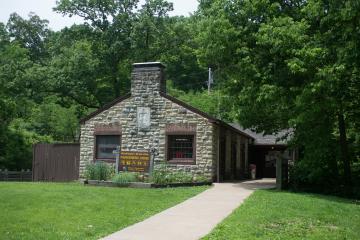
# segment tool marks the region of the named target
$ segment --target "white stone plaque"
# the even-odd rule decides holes
[[[149,129],[151,124],[150,117],[150,108],[148,107],[137,107],[137,125],[138,129],[142,130]]]

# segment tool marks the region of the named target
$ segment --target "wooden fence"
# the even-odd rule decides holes
[[[75,144],[37,144],[33,146],[33,181],[56,181],[60,182],[65,181],[71,181],[79,179],[79,168],[80,148],[80,144],[73,143]]]
[[[0,168],[0,181],[31,181],[32,179],[32,173],[30,170],[24,171],[25,170],[19,171],[15,171],[1,170]]]

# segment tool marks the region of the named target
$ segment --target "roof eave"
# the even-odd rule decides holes
[[[84,117],[85,118],[80,119],[80,124],[84,124],[85,122],[99,114],[104,111],[107,110],[118,103],[119,103],[131,97],[131,94],[129,93],[125,95],[117,98],[112,101],[111,102],[106,104],[95,111]]]
[[[241,135],[250,139],[254,140],[255,139],[251,136],[241,131],[221,120],[217,119],[206,113],[182,101],[163,92],[160,92],[160,96],[161,96],[187,109],[190,111],[195,113],[205,118],[210,122],[226,128],[231,130]],[[119,103],[131,97],[130,93],[118,98],[116,98],[116,99],[93,112],[88,115],[80,120],[80,124],[84,124],[85,122],[99,114],[104,111],[107,110],[118,103]]]
[[[256,146],[273,147],[271,146],[278,147],[286,147],[289,145],[282,143],[281,144],[279,143],[280,144],[274,143],[275,144],[269,143],[257,143],[255,141],[253,145]]]
[[[206,113],[180,100],[176,98],[166,94],[167,93],[160,92],[160,95],[165,98],[189,110],[209,120],[209,122],[222,126],[231,130],[237,133],[253,140],[255,139],[251,136],[235,128],[223,121],[219,119],[217,119]]]

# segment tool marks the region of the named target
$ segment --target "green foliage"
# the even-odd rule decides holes
[[[318,0],[310,1],[246,1],[242,0],[230,1],[202,1],[198,12],[199,32],[195,39],[198,44],[197,56],[203,66],[213,66],[218,77],[219,86],[230,99],[237,119],[244,127],[253,128],[260,132],[275,133],[282,129],[293,129],[294,133],[291,144],[301,149],[301,163],[296,167],[303,169],[307,179],[307,183],[320,186],[335,184],[351,185],[351,170],[352,162],[359,161],[359,155],[353,146],[358,146],[357,137],[360,133],[358,128],[360,103],[358,97],[360,92],[358,72],[360,68],[357,47],[360,43],[357,33],[357,26],[360,22],[360,6],[358,1],[348,0],[343,2]]]
[[[212,115],[229,122],[238,121],[244,126],[268,133],[290,128],[294,131],[291,144],[300,149],[301,163],[297,163],[297,172],[304,172],[306,184],[324,186],[328,183],[326,177],[331,176],[331,184],[350,185],[353,177],[355,185],[358,172],[352,170],[360,160],[360,79],[358,26],[360,22],[360,5],[356,0],[336,1],[313,0],[309,1],[220,0],[200,1],[198,11],[190,17],[169,17],[173,8],[172,3],[162,0],[148,0],[138,7],[138,1],[59,0],[54,10],[65,15],[81,17],[88,22],[53,32],[48,29],[47,21],[31,13],[26,20],[15,14],[11,15],[7,24],[0,23],[0,160],[3,167],[26,168],[29,164],[30,143],[40,141],[78,141],[78,119],[97,108],[128,92],[130,88],[131,63],[143,61],[162,61],[167,65],[166,74],[171,83],[167,88],[170,94]],[[205,91],[208,66],[214,70],[215,83],[210,94]],[[25,155],[14,153],[15,144]]]
[[[111,92],[110,85],[106,84],[106,80],[98,76],[99,60],[92,49],[91,43],[85,40],[79,40],[69,47],[62,46],[57,54],[52,58],[50,67],[51,75],[51,88],[61,95],[66,97],[69,101],[74,101],[85,106],[93,108],[99,107],[105,103],[105,101],[110,101],[110,99],[104,97],[105,93]]]
[[[88,164],[86,165],[85,174],[85,178],[88,180],[95,180],[106,181],[110,179],[111,179],[114,174],[114,167],[104,162],[99,161],[99,162]]]
[[[32,131],[28,131],[20,122],[13,121],[10,126],[4,130],[3,135],[0,141],[0,147],[2,150],[0,156],[0,169],[16,170],[27,169],[32,169],[32,160],[33,156],[32,151],[32,146],[37,143],[41,142],[45,143],[54,141],[51,136],[38,134]]]
[[[202,239],[205,240],[219,240],[224,239],[235,240],[240,238],[248,240],[255,239],[287,239],[291,240],[300,239],[341,239],[344,235],[348,239],[358,239],[360,232],[359,224],[360,222],[360,207],[357,201],[353,201],[341,198],[312,194],[283,192],[264,190],[258,190],[253,194],[238,208],[228,217],[215,228],[212,232]]]
[[[117,188],[85,187],[78,183],[20,183],[0,182],[0,231],[0,235],[10,239],[17,239],[28,240],[41,239],[62,240],[66,239],[81,240],[96,240],[148,218],[191,197],[192,197],[208,188],[203,187],[156,189],[139,189]],[[23,224],[18,224],[20,219]]]
[[[129,172],[121,172],[113,176],[112,181],[119,184],[126,184],[132,182],[137,182],[138,180],[138,175],[137,173]]]
[[[198,175],[194,177],[193,181],[196,182],[202,183],[205,182],[212,182],[212,180],[208,177],[204,175]]]
[[[195,17],[193,16],[188,18],[182,17],[174,17],[167,19],[166,26],[166,32],[162,36],[164,39],[165,45],[160,48],[162,52],[160,60],[166,64],[166,78],[173,83],[173,86],[186,92],[191,91],[198,91],[207,86],[205,81],[208,79],[208,71],[207,66],[201,66],[197,59],[196,52],[197,46],[194,37],[197,34],[195,25],[196,21]]]
[[[176,89],[173,85],[171,81],[169,81],[167,86],[169,94],[183,101],[188,104],[205,112],[212,116],[216,117],[220,119],[226,120],[230,122],[234,122],[236,118],[236,113],[233,108],[234,104],[229,97],[226,96],[222,91],[217,89],[213,89],[209,94],[207,90],[197,91],[190,91],[186,92],[180,89]]]
[[[168,2],[165,0],[146,0],[144,4],[136,16],[136,21],[134,21],[134,28],[132,32],[132,47],[136,57],[141,61],[150,61],[156,58],[160,57],[157,52],[161,49],[168,39],[163,39],[166,37],[167,31],[166,21],[168,17],[168,12],[173,11],[173,3]],[[157,34],[155,33],[163,33],[166,35]]]
[[[30,53],[30,58],[34,61],[38,62],[42,60],[46,57],[46,49],[44,40],[49,36],[50,32],[47,25],[49,21],[40,19],[41,18],[33,13],[28,14],[29,19],[25,20],[16,13],[12,13],[8,21],[7,26],[8,31],[11,38],[22,47],[28,49]]]
[[[75,105],[68,108],[63,107],[55,103],[48,99],[48,103],[43,103],[33,108],[31,113],[30,118],[27,122],[29,129],[39,134],[44,135],[52,136],[52,138],[62,142],[73,142],[78,140],[79,130],[78,125],[77,111]]]
[[[191,172],[188,172],[180,170],[176,170],[176,171],[169,169],[167,165],[165,164],[160,164],[156,166],[155,165],[155,170],[154,168],[150,181],[156,184],[160,184],[181,183],[189,183],[193,182],[193,176]]]
[[[185,89],[201,89],[207,76],[206,68],[201,68],[196,58],[196,46],[192,37],[195,32],[193,20],[188,18],[169,17],[168,13],[173,9],[172,3],[162,0],[148,0],[138,8],[138,0],[122,1],[98,1],[62,0],[57,2],[56,12],[66,15],[78,15],[88,22],[53,32],[48,29],[48,21],[32,13],[25,19],[15,13],[11,15],[7,24],[0,23],[0,140],[0,159],[4,162],[6,152],[11,152],[9,138],[16,138],[9,129],[11,125],[26,133],[30,132],[40,140],[43,136],[47,142],[52,142],[79,141],[78,120],[86,114],[120,96],[129,92],[131,66],[132,62],[160,60],[169,65],[166,78],[173,80],[177,88]],[[31,151],[31,146],[25,144],[26,140],[17,139],[16,142],[26,149],[27,154]],[[19,164],[13,162],[13,166],[19,166],[28,160],[18,158]],[[27,134],[16,135],[22,138]]]

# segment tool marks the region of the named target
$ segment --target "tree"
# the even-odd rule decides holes
[[[196,55],[198,47],[197,43],[195,41],[195,36],[198,34],[196,30],[197,21],[196,21],[195,17],[174,17],[166,19],[166,25],[167,29],[162,36],[164,40],[162,44],[165,51],[161,53],[160,60],[166,64],[166,69],[167,78],[172,81],[175,87],[187,92],[191,90],[196,91],[200,91],[205,87],[208,76],[208,68],[200,65]]]
[[[129,84],[129,75],[126,71],[130,64],[128,60],[130,56],[131,42],[131,34],[133,26],[133,22],[135,17],[135,10],[137,6],[137,0],[118,1],[112,0],[107,1],[89,0],[84,1],[76,0],[63,0],[57,2],[57,6],[54,10],[65,15],[77,15],[90,22],[92,29],[90,30],[92,34],[92,48],[100,62],[97,70],[104,80],[108,82],[111,87],[111,93],[106,101],[109,101],[127,92]]]
[[[203,65],[211,65],[221,74],[223,87],[234,100],[238,119],[244,126],[271,133],[287,128],[294,129],[293,143],[304,149],[303,162],[311,163],[313,167],[308,169],[312,173],[325,173],[324,169],[329,169],[327,176],[335,176],[333,181],[326,182],[338,184],[336,180],[338,166],[342,166],[342,176],[346,185],[351,186],[351,157],[348,150],[348,142],[354,140],[348,138],[349,131],[348,126],[352,126],[352,131],[358,120],[358,100],[359,82],[357,74],[359,67],[357,28],[359,21],[360,6],[357,1],[324,1],[320,0],[304,1],[255,1],[239,0],[235,1],[201,1],[199,13],[201,33],[196,37],[199,44],[198,56]],[[326,183],[325,178],[319,181],[319,174],[317,180],[312,179],[313,183]],[[352,135],[358,136],[358,132]]]
[[[65,29],[51,40],[52,50],[52,55],[58,54],[65,45],[69,47],[78,41],[86,39],[91,46],[91,50],[99,61],[97,68],[97,75],[102,77],[103,85],[108,87],[106,96],[94,96],[94,98],[100,99],[99,104],[101,105],[129,91],[131,66],[132,62],[153,61],[162,61],[169,66],[166,70],[168,78],[172,80],[176,87],[186,90],[193,89],[200,90],[205,84],[207,77],[207,67],[200,67],[196,57],[196,44],[193,37],[196,33],[194,29],[194,20],[185,18],[169,17],[168,13],[173,10],[172,3],[162,0],[148,0],[137,10],[138,1],[101,1],[89,0],[85,1],[73,0],[58,1],[55,10],[60,13],[70,15],[77,15],[83,17],[87,22],[86,24]]]
[[[146,0],[145,3],[139,11],[135,20],[131,38],[132,38],[132,48],[135,55],[135,60],[143,62],[159,60],[162,53],[166,52],[167,48],[163,44],[166,43],[167,31],[170,31],[167,28],[166,22],[168,18],[168,12],[173,11],[173,4],[163,0]]]
[[[8,21],[7,25],[7,29],[10,37],[15,41],[22,47],[28,49],[30,54],[30,59],[36,62],[42,61],[46,56],[45,40],[51,32],[48,28],[48,21],[40,19],[41,18],[33,13],[29,13],[29,19],[25,20],[16,13],[12,13]]]
[[[92,50],[91,48],[91,44],[85,40],[79,41],[70,47],[63,47],[60,52],[51,59],[51,87],[54,92],[78,104],[91,108],[97,108],[104,104],[104,95],[106,96],[107,92],[111,91],[110,87],[98,72],[99,60]]]

